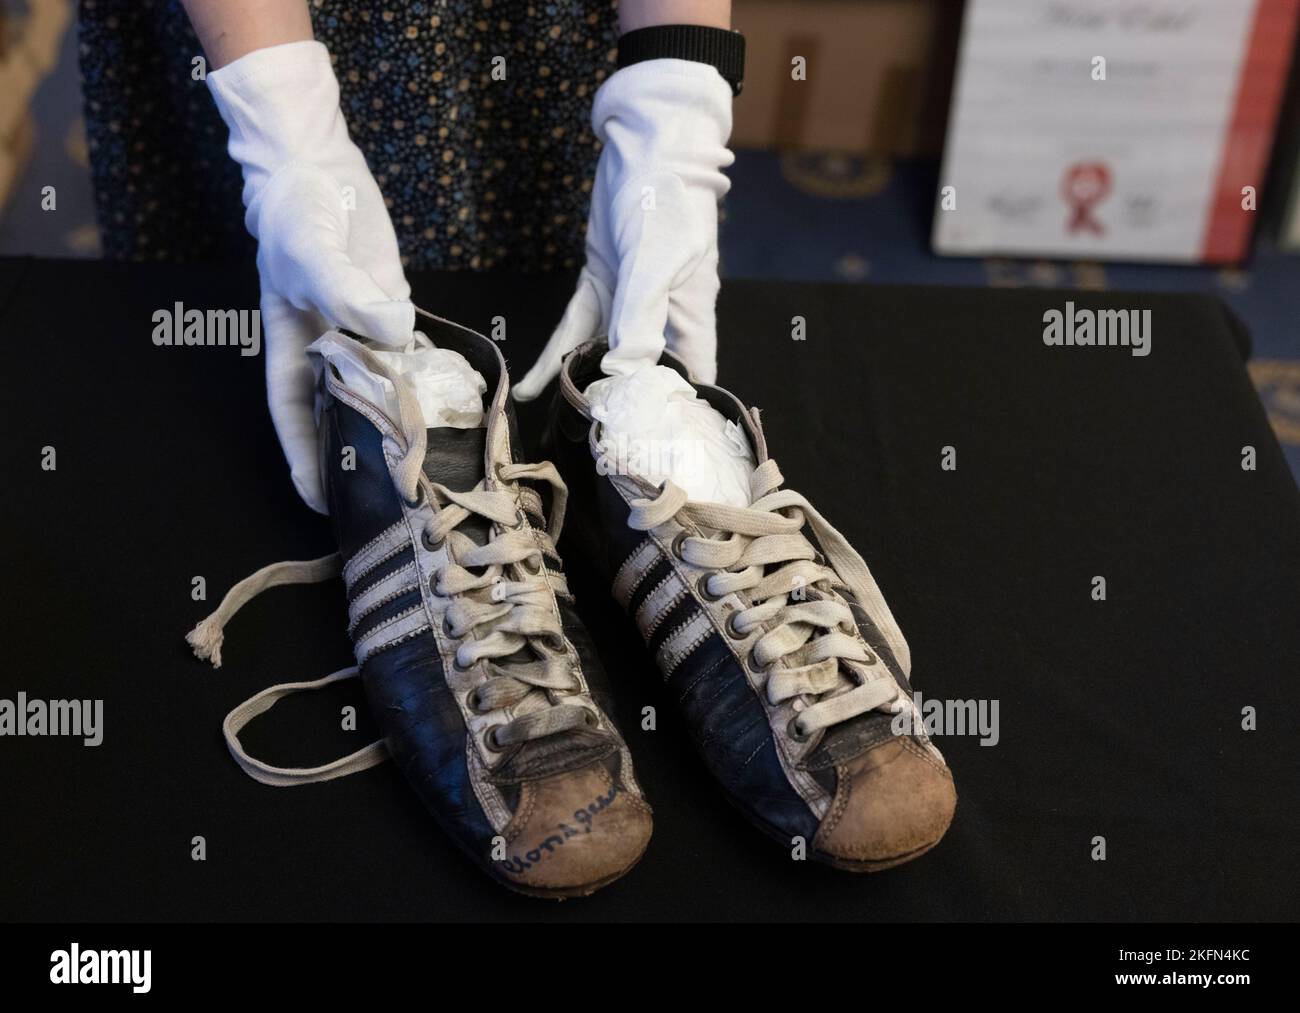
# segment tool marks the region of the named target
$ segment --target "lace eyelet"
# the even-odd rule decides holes
[[[789,722],[787,726],[787,733],[793,741],[802,743],[808,741],[809,736],[801,731],[798,721],[798,717],[794,717]]]
[[[423,488],[417,485],[416,494],[414,500],[409,500],[402,496],[403,503],[410,509],[415,510],[419,509],[425,505],[427,501],[425,493]]]
[[[583,708],[584,716],[584,722],[587,727],[595,728],[599,726],[599,718],[593,711],[585,707]]]
[[[523,573],[529,576],[538,576],[543,572],[544,565],[539,554],[536,568],[531,565],[532,556],[529,557],[518,564]]]
[[[485,746],[490,752],[499,753],[503,751],[505,747],[500,744],[496,738],[496,726],[494,725],[485,729],[482,739]]]
[[[475,688],[466,695],[466,705],[472,712],[481,714],[486,712],[482,706],[482,702],[478,688]]]
[[[703,573],[695,585],[701,598],[707,602],[715,602],[726,596],[712,594],[708,589],[708,583],[711,573]]]
[[[673,556],[680,560],[684,560],[684,556],[682,555],[683,543],[688,536],[686,530],[678,532],[671,541],[670,546],[670,551]]]
[[[456,638],[451,626],[449,618],[445,614],[444,616],[442,626],[443,631],[446,636],[454,640]]]
[[[753,675],[764,675],[765,667],[757,663],[752,650],[746,654],[745,661],[745,666]]]
[[[725,624],[725,629],[727,633],[733,640],[742,641],[748,638],[748,633],[739,631],[735,625],[735,620],[739,613],[737,612],[731,612]]]
[[[444,544],[444,540],[433,540],[427,530],[422,529],[421,534],[421,542],[425,549],[431,552],[436,552],[440,550]]]
[[[563,636],[555,634],[547,634],[540,639],[546,646],[557,653],[565,653],[566,649]]]

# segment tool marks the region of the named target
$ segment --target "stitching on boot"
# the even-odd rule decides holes
[[[536,807],[537,797],[535,782],[527,781],[520,785],[520,806],[511,821],[510,826],[516,828],[511,832],[508,826],[506,837],[507,844],[513,844],[528,826]]]
[[[904,749],[921,758],[936,769],[946,774],[951,778],[951,770],[945,763],[937,759],[919,746],[909,738],[901,738]]]
[[[817,837],[823,839],[830,836],[837,827],[847,808],[850,791],[850,781],[847,766],[842,765],[835,768],[837,780],[836,794],[830,810],[823,821]]]

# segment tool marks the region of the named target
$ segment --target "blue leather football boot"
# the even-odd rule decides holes
[[[361,343],[343,334],[329,336],[375,375],[387,377],[397,391],[398,417],[348,387],[328,361],[319,372],[318,399],[321,471],[339,548],[337,557],[271,566],[238,585],[216,612],[189,636],[196,653],[220,663],[221,628],[237,608],[266,585],[326,578],[341,570],[347,592],[350,631],[363,688],[385,741],[324,767],[302,770],[274,768],[245,754],[237,739],[240,728],[286,693],[348,676],[350,669],[314,683],[268,689],[232,712],[224,728],[232,754],[248,774],[280,786],[348,774],[391,756],[438,822],[471,859],[506,886],[527,894],[558,898],[587,894],[625,874],[644,854],[651,832],[651,813],[636,782],[627,746],[611,719],[605,676],[574,608],[554,542],[563,519],[567,491],[552,465],[522,462],[504,360],[491,340],[446,321],[428,317],[419,324],[438,347],[458,351],[487,382],[484,427],[425,429],[415,394]]]
[[[566,544],[601,569],[617,601],[633,617],[707,766],[730,800],[762,831],[789,848],[802,840],[810,857],[840,868],[869,872],[906,862],[935,846],[950,824],[956,799],[951,773],[923,730],[908,681],[909,649],[865,564],[848,542],[800,495],[782,487],[782,475],[768,453],[758,417],[726,390],[693,382],[697,394],[747,435],[755,460],[748,508],[691,501],[671,480],[657,485],[632,472],[624,458],[607,445],[583,391],[602,376],[600,362],[608,346],[600,341],[577,348],[563,363],[543,439],[543,451],[556,463],[570,490]],[[668,353],[661,361],[691,380],[685,365]]]

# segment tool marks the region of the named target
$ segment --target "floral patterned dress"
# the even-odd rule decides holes
[[[616,8],[612,0],[596,3],[501,0],[303,0],[309,3],[316,37],[331,51],[351,134],[364,153],[389,207],[405,265],[412,269],[573,270],[581,264],[586,215],[599,146],[588,124],[594,90],[615,68]],[[243,228],[240,170],[225,153],[227,134],[200,72],[202,49],[178,0],[81,0],[79,38],[84,101],[95,197],[106,257],[128,260],[189,261],[251,256],[253,245]]]

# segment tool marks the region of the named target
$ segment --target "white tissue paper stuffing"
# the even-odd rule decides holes
[[[410,344],[403,349],[370,349],[392,372],[405,378],[412,386],[427,428],[448,427],[465,429],[478,428],[484,424],[482,397],[487,387],[485,380],[459,352],[434,346],[426,335],[416,330]],[[374,374],[356,358],[348,347],[337,340],[337,331],[325,334],[308,347],[308,353],[317,355],[337,370],[345,386],[382,409],[395,421],[399,417],[396,392],[389,379]]]
[[[697,396],[690,384],[672,368],[655,365],[624,375],[606,377],[592,383],[585,392],[595,419],[602,424],[600,443],[617,472],[629,471],[656,484],[670,479],[685,491],[691,500],[739,506],[750,506],[749,477],[757,462],[742,430]]]

